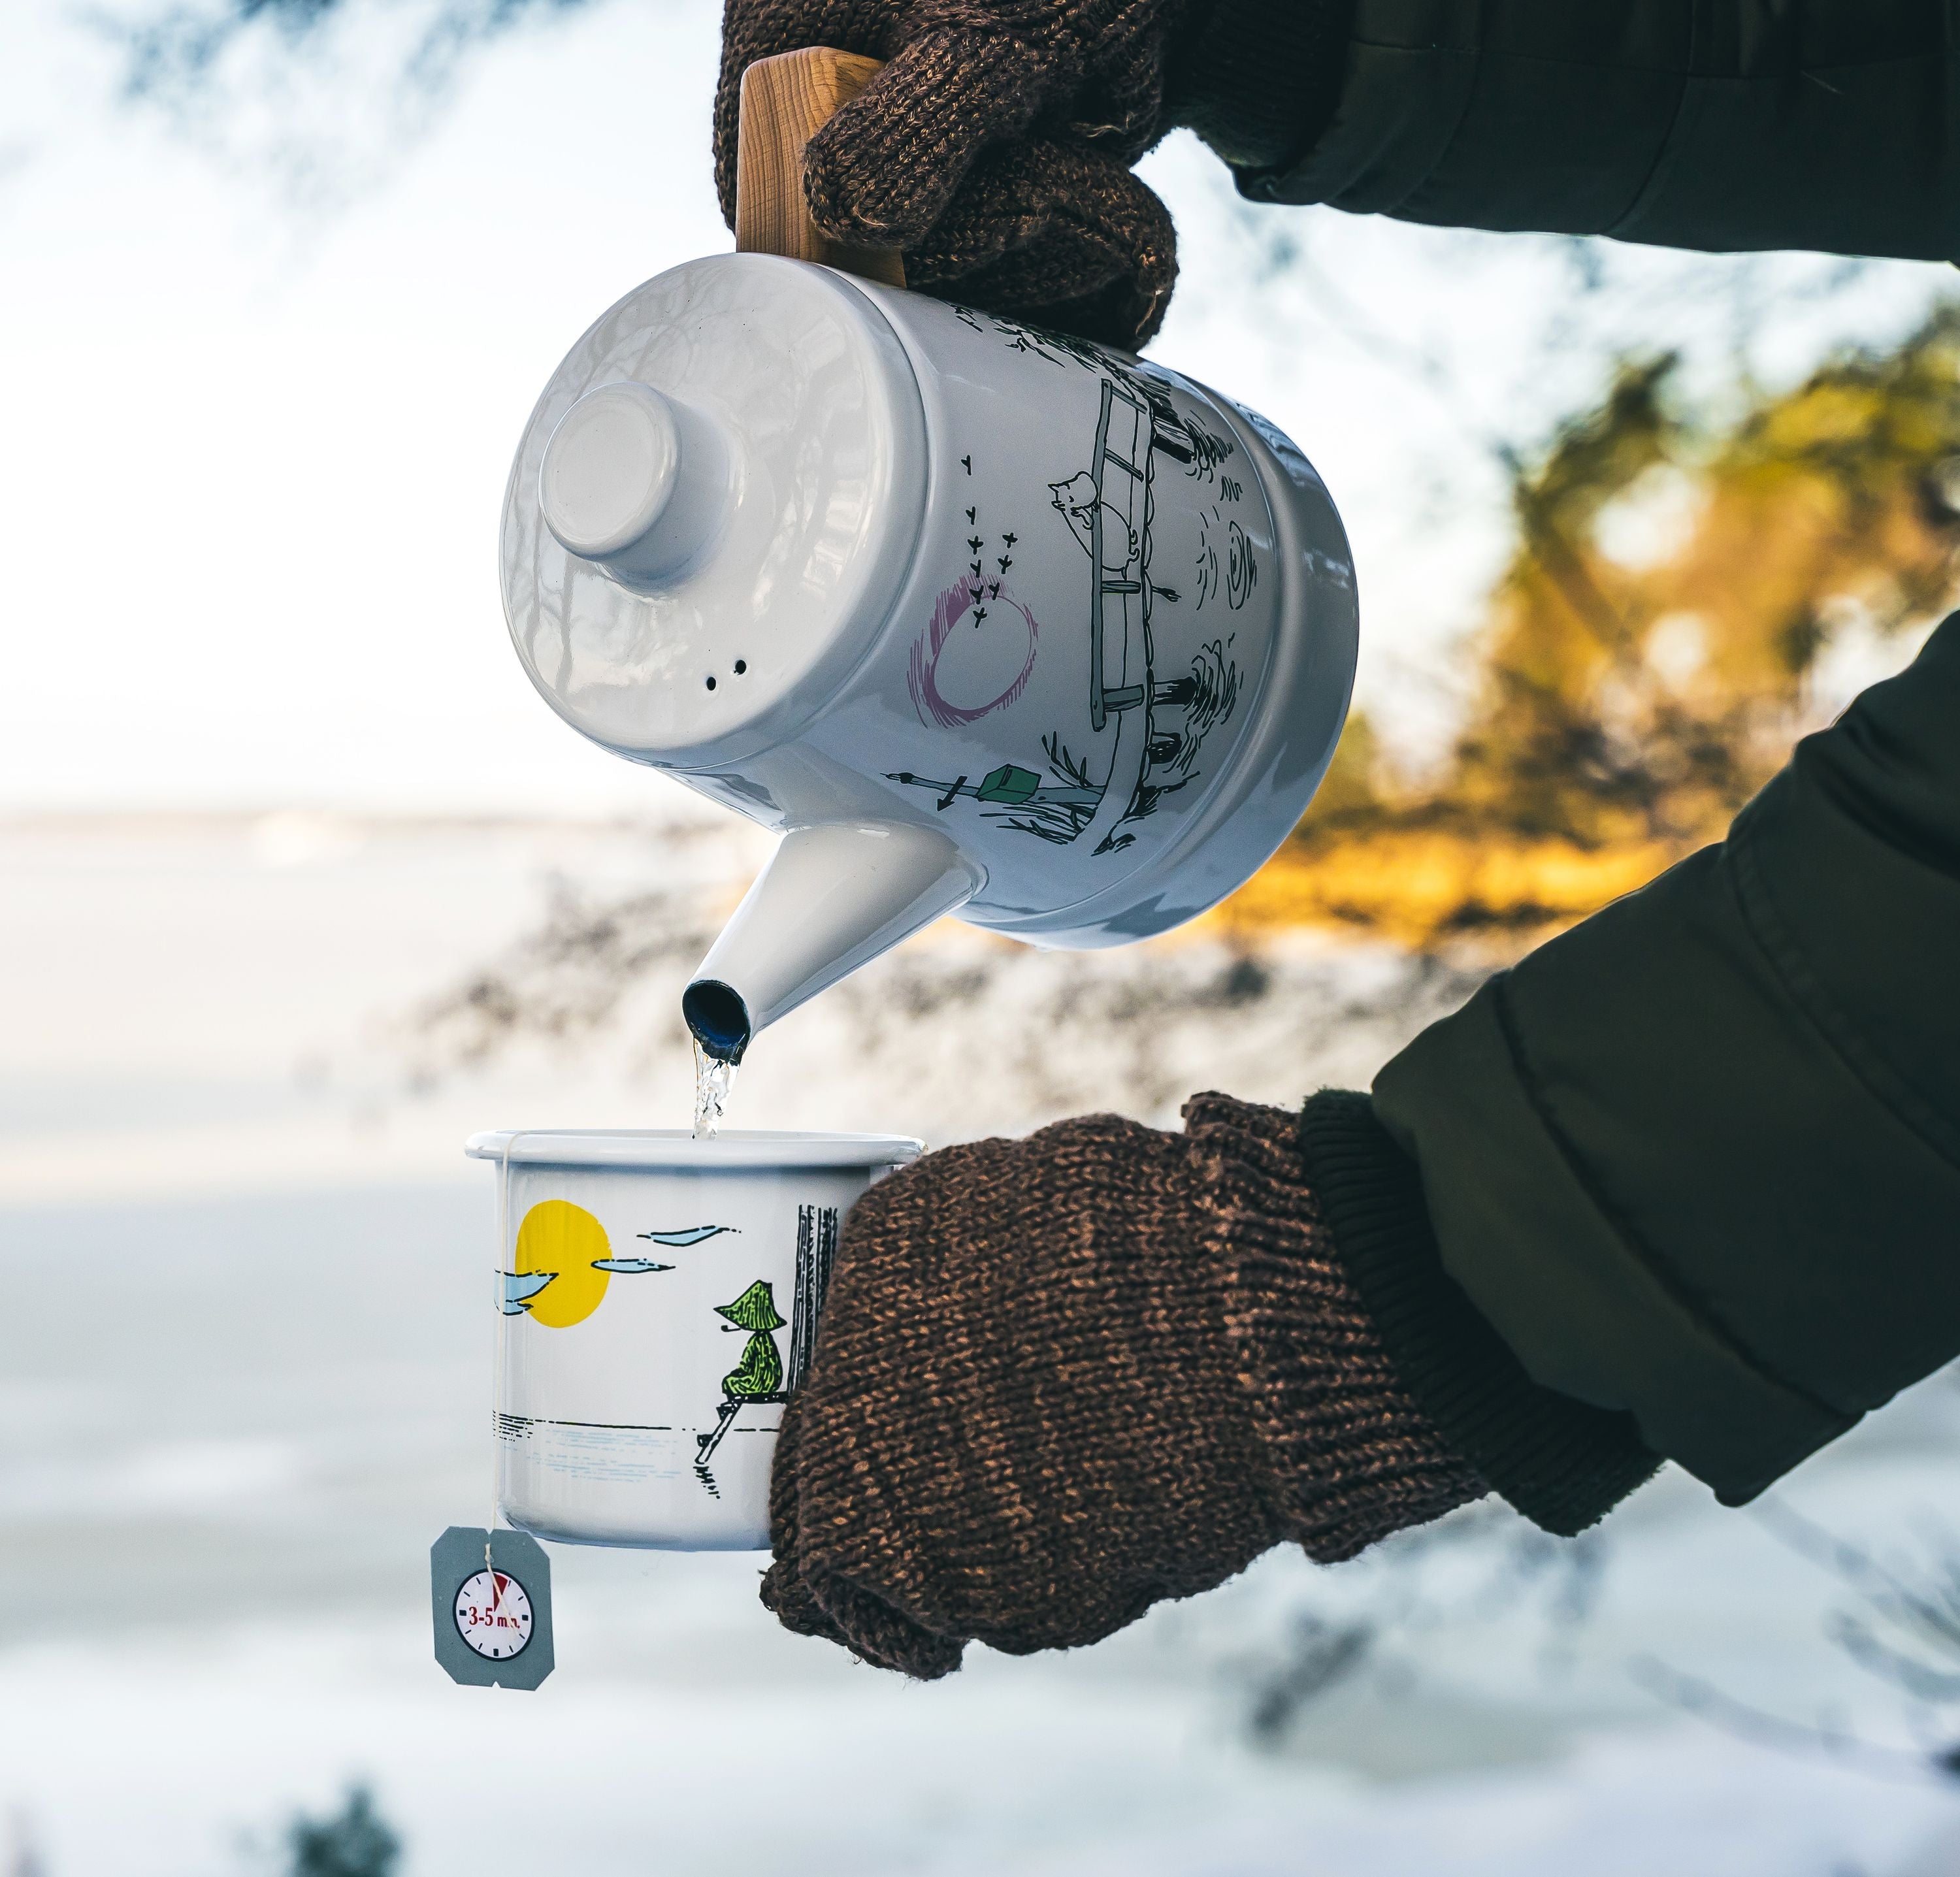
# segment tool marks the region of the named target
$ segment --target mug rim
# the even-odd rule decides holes
[[[699,1139],[687,1129],[609,1129],[552,1128],[488,1130],[469,1136],[463,1148],[467,1157],[509,1164],[665,1169],[791,1169],[876,1167],[907,1164],[924,1151],[924,1143],[915,1137],[871,1134],[732,1130]]]

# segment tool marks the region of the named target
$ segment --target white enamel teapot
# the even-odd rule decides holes
[[[810,132],[876,65],[814,51],[752,67],[743,86],[737,247],[658,275],[615,304],[580,339],[545,388],[519,444],[503,509],[501,572],[511,635],[527,673],[552,708],[583,734],[782,833],[782,841],[687,988],[686,1019],[710,1055],[734,1061],[760,1029],[944,913],[1044,946],[1104,946],[1157,934],[1205,910],[1247,880],[1288,835],[1320,781],[1345,718],[1357,654],[1356,587],[1348,540],[1327,491],[1300,450],[1258,415],[1148,361],[901,290],[893,259],[831,250],[800,215],[800,148]]]

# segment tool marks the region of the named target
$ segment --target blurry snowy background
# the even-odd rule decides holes
[[[426,1545],[485,1510],[489,1191],[460,1143],[485,1125],[678,1125],[690,1095],[674,992],[762,854],[757,837],[571,736],[527,689],[502,636],[492,547],[508,453],[539,385],[591,317],[647,274],[724,245],[705,160],[714,11],[704,4],[273,6],[229,37],[220,13],[16,0],[0,24],[0,501],[8,517],[0,775],[0,1838],[7,1877],[214,1877],[293,1865],[283,1826],[364,1782],[402,1843],[402,1875],[1051,1872],[1151,1877],[1421,1872],[1941,1877],[1960,1866],[1960,1790],[1939,1769],[1960,1733],[1952,1504],[1960,1388],[1937,1376],[1739,1515],[1670,1474],[1585,1541],[1558,1545],[1487,1508],[1332,1573],[1286,1557],[1078,1656],[974,1662],[949,1684],[908,1688],[776,1629],[753,1600],[757,1560],[555,1553],[560,1669],[533,1697],[455,1689],[429,1659]],[[1690,386],[1793,384],[1841,342],[1892,345],[1919,324],[1950,275],[1795,256],[1734,265],[1554,240],[1499,241],[1303,213],[1249,218],[1201,151],[1176,137],[1148,163],[1183,230],[1186,283],[1157,354],[1267,411],[1315,457],[1354,536],[1364,603],[1363,698],[1380,737],[1418,757],[1445,746],[1466,695],[1459,650],[1514,546],[1509,461],[1597,397],[1622,351],[1677,347]],[[897,1129],[942,1141],[1100,1106],[1166,1122],[1198,1086],[1288,1102],[1322,1083],[1357,1085],[1488,962],[1266,924],[1087,959],[1036,956],[945,927],[784,1023],[743,1074],[734,1123]],[[1910,649],[1889,645],[1835,675],[1843,689]]]

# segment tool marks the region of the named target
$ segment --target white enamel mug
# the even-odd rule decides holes
[[[888,1136],[731,1131],[701,1141],[682,1131],[537,1130],[478,1134],[465,1151],[495,1164],[499,1177],[496,1417],[499,1510],[512,1525],[555,1541],[678,1550],[759,1550],[769,1545],[768,1475],[784,1405],[806,1372],[842,1226],[851,1206],[868,1187],[922,1150],[918,1141]]]

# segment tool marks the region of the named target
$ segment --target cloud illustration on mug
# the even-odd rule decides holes
[[[600,1306],[613,1275],[638,1275],[672,1271],[675,1265],[642,1256],[615,1256],[604,1226],[592,1213],[569,1201],[555,1198],[539,1202],[528,1210],[518,1230],[513,1270],[499,1273],[502,1283],[500,1308],[505,1316],[525,1315],[547,1328],[568,1328],[587,1319]],[[705,1225],[636,1235],[660,1245],[682,1247],[695,1245],[735,1228]]]
[[[499,1274],[503,1281],[502,1311],[504,1315],[521,1314],[529,1307],[530,1303],[556,1277],[556,1272],[523,1272],[504,1271]]]

